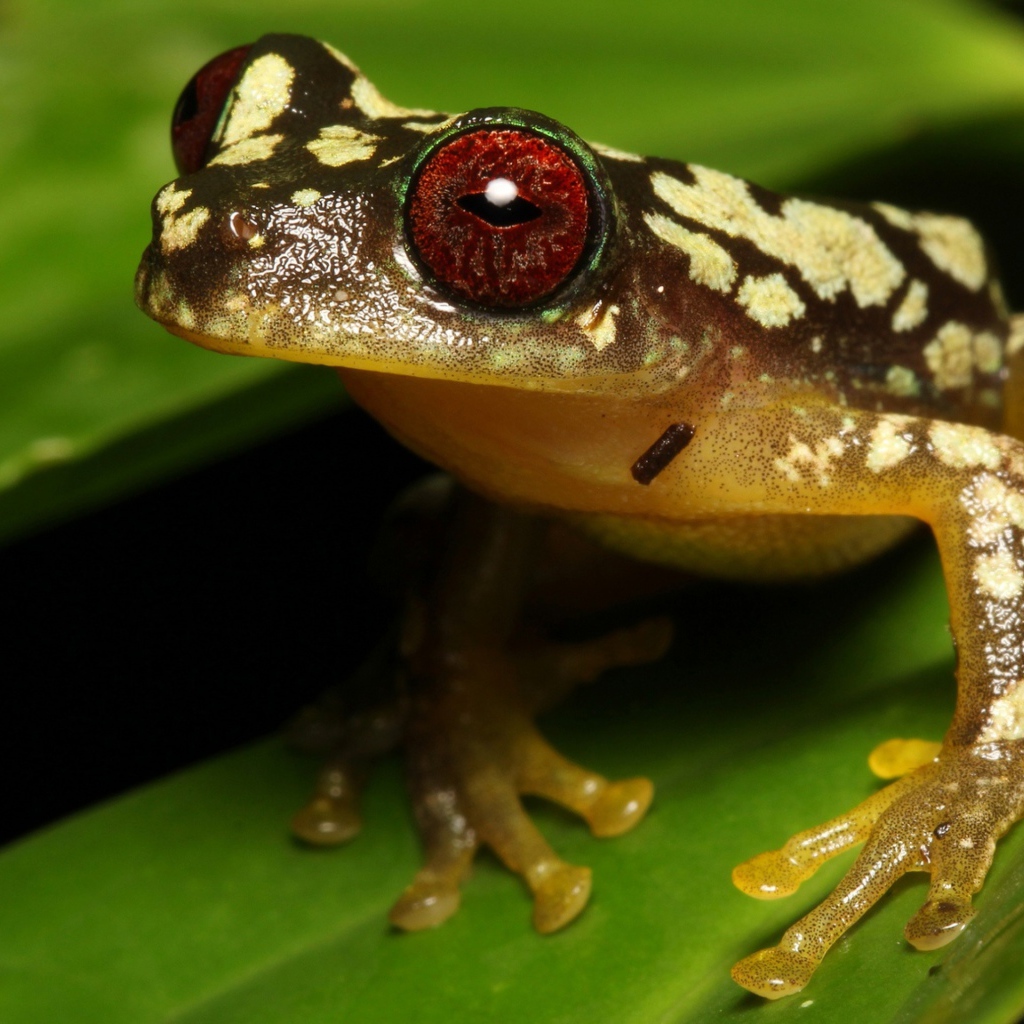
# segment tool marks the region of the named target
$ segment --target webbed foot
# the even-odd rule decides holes
[[[554,932],[576,918],[588,901],[591,885],[591,869],[566,863],[554,852],[524,811],[519,797],[532,794],[552,801],[583,817],[595,836],[616,836],[633,827],[644,816],[654,794],[650,781],[641,778],[612,782],[567,760],[550,746],[533,725],[533,714],[547,697],[594,678],[604,668],[650,660],[663,654],[671,634],[667,622],[659,621],[616,632],[587,644],[541,645],[515,659],[481,650],[465,655],[415,697],[407,740],[409,785],[425,852],[425,864],[391,910],[391,923],[410,931],[439,925],[458,908],[460,887],[481,844],[490,847],[509,869],[522,876],[534,898],[533,924],[542,933]]]
[[[520,803],[523,795],[541,796],[583,817],[595,836],[615,836],[633,827],[644,816],[654,793],[650,782],[641,778],[612,782],[565,759],[544,740],[532,722],[536,713],[609,668],[652,661],[665,653],[671,638],[671,624],[663,618],[577,644],[526,641],[519,619],[537,533],[535,521],[463,495],[449,532],[449,542],[432,582],[416,573],[406,595],[406,611],[399,637],[381,646],[364,668],[368,692],[380,692],[373,679],[398,679],[399,698],[356,716],[329,699],[300,719],[292,733],[302,747],[329,755],[311,802],[293,818],[293,832],[307,842],[326,845],[348,841],[359,829],[358,789],[369,758],[396,744],[405,747],[407,780],[424,849],[424,865],[390,911],[392,924],[409,931],[437,926],[458,909],[461,887],[479,847],[486,846],[525,881],[534,899],[533,925],[542,933],[556,931],[577,916],[589,900],[591,869],[562,861],[540,834]]]
[[[732,967],[733,979],[752,992],[774,999],[803,989],[830,946],[909,870],[929,871],[932,880],[926,902],[906,926],[905,937],[918,949],[934,949],[954,939],[973,916],[972,896],[980,889],[992,861],[996,841],[1024,811],[1024,740],[965,747],[944,746],[940,753],[845,814],[792,837],[781,849],[762,854],[734,869],[733,882],[748,895],[771,899],[790,894],[826,860],[860,841],[865,847],[833,893],[785,932],[778,945],[750,955]],[[928,748],[890,748],[897,764],[908,765],[928,752]]]

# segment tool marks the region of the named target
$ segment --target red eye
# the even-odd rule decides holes
[[[583,172],[568,152],[551,140],[523,129],[503,128],[472,131],[444,144],[428,159],[413,184],[407,212],[411,235],[417,253],[439,282],[458,295],[483,305],[507,308],[533,303],[549,295],[567,280],[580,258],[587,242],[591,202]]]
[[[172,150],[177,168],[182,174],[196,172],[204,165],[206,152],[226,99],[237,78],[239,69],[250,48],[250,44],[224,52],[207,63],[194,75],[180,95],[173,112],[171,130]]]

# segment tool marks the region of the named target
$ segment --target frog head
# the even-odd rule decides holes
[[[153,203],[154,236],[137,274],[136,291],[140,307],[174,333],[209,349],[359,369],[542,390],[600,393],[663,390],[688,374],[712,346],[714,315],[681,318],[670,308],[658,263],[628,213],[630,189],[649,189],[649,171],[636,156],[590,147],[564,126],[540,114],[516,108],[481,108],[456,116],[398,107],[385,99],[348,59],[328,46],[301,36],[269,35],[213,59],[189,82],[176,107],[171,135],[180,176],[162,189]],[[680,322],[695,324],[692,337],[680,333]],[[678,266],[665,263],[665,274],[678,279]]]

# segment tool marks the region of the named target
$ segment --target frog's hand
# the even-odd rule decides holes
[[[937,755],[841,817],[792,838],[782,850],[763,855],[736,869],[736,884],[753,895],[768,897],[789,893],[827,858],[856,843],[865,842],[862,853],[831,896],[786,932],[779,945],[750,956],[734,967],[733,978],[750,990],[772,998],[801,990],[832,943],[882,896],[899,876],[912,869],[931,872],[929,899],[906,927],[906,938],[918,948],[934,948],[957,936],[972,915],[971,898],[984,881],[998,839],[1024,812],[1024,654],[1020,624],[1024,615],[1024,444],[976,427],[911,417],[824,409],[815,411],[765,413],[746,429],[762,438],[760,487],[735,477],[731,493],[770,511],[913,515],[931,524],[939,545],[949,593],[952,629],[958,652],[958,700],[953,722]]]

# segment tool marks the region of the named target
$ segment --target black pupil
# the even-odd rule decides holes
[[[483,193],[470,193],[458,198],[457,203],[461,208],[473,214],[493,227],[506,227],[524,224],[541,216],[542,210],[534,204],[517,195],[510,203],[502,205],[496,204]]]

